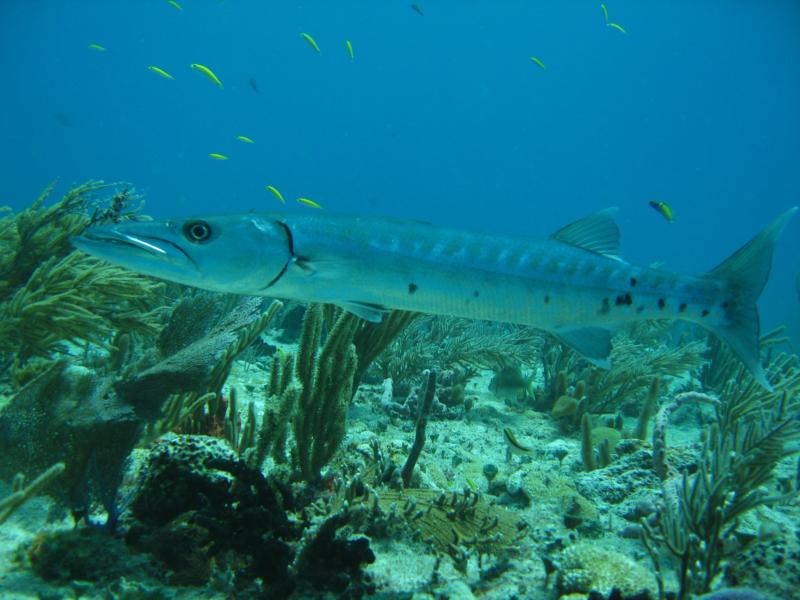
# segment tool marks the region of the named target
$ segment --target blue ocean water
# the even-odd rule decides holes
[[[1,204],[23,209],[53,177],[60,179],[59,191],[89,178],[129,181],[148,197],[147,212],[156,216],[254,210],[312,210],[293,203],[298,195],[314,199],[330,211],[386,214],[499,232],[542,235],[582,215],[610,205],[620,206],[624,257],[636,263],[664,261],[666,268],[697,273],[711,268],[782,211],[800,201],[800,5],[795,0],[670,2],[615,1],[606,3],[610,16],[627,34],[606,26],[599,2],[421,1],[422,17],[406,1],[276,2],[233,0],[182,0],[180,12],[164,0],[109,1],[5,0],[0,5],[0,55],[3,65],[0,123]],[[800,270],[800,219],[795,219],[784,235],[761,307],[765,329],[786,322],[800,339],[800,313],[794,275]],[[671,204],[676,220],[670,225],[647,205],[654,198]],[[223,90],[188,67],[192,62],[210,66],[223,82]],[[290,203],[284,208],[263,187],[278,186]],[[163,79],[146,68],[151,65],[167,70],[175,80]],[[299,33],[310,33],[322,49],[318,55]],[[230,156],[228,161],[211,161],[212,151]],[[241,133],[256,141],[250,146],[234,139]],[[356,56],[351,62],[344,46],[350,39]],[[104,53],[87,48],[92,42],[108,48]],[[530,56],[539,57],[546,69],[531,63]]]

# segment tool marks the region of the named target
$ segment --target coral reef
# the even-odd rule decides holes
[[[773,489],[773,471],[780,461],[796,452],[795,446],[800,439],[800,397],[788,394],[785,388],[778,396],[767,392],[751,392],[757,384],[742,383],[734,389],[728,383],[724,388],[732,393],[722,397],[715,407],[715,420],[710,429],[697,464],[697,473],[690,475],[685,469],[679,478],[668,480],[664,487],[664,499],[659,508],[657,523],[653,526],[644,522],[643,539],[654,562],[663,596],[659,552],[660,547],[666,548],[679,562],[679,599],[687,598],[690,594],[707,592],[722,568],[722,561],[726,554],[726,541],[736,530],[741,517],[756,507],[784,502],[797,495],[797,488],[784,492]],[[768,375],[776,388],[784,387],[787,379],[794,381],[794,370],[788,375],[782,366],[777,370],[768,368]]]
[[[579,543],[564,550],[557,559],[558,572],[557,587],[561,593],[581,592],[585,594],[592,591],[608,596],[615,588],[626,596],[655,590],[656,582],[649,570],[621,553],[589,543]]]
[[[382,511],[395,515],[411,527],[415,538],[451,555],[455,559],[462,560],[464,553],[472,550],[482,553],[497,553],[511,550],[515,542],[525,535],[528,525],[511,511],[493,506],[472,491],[444,493],[426,489],[411,488],[403,490],[382,490],[377,492],[377,501]]]
[[[29,210],[0,217],[0,313],[6,317],[0,328],[0,477],[14,482],[0,503],[0,562],[14,544],[23,544],[12,584],[0,577],[0,596],[35,572],[39,597],[167,598],[172,597],[409,597],[610,599],[683,598],[709,592],[711,598],[790,597],[797,585],[797,517],[797,467],[788,457],[800,447],[800,364],[795,356],[779,353],[780,329],[762,338],[763,362],[774,393],[758,386],[725,346],[665,323],[639,323],[616,335],[611,370],[597,370],[564,345],[531,329],[395,311],[370,324],[332,305],[302,305],[203,292],[111,270],[70,249],[69,238],[90,222],[136,218],[135,195],[126,187],[97,207],[108,187],[90,182],[47,209],[44,196]],[[41,474],[26,486],[18,473]],[[30,498],[45,490],[57,501]],[[108,527],[96,527],[106,512]]]
[[[110,525],[114,522],[116,514],[116,497],[124,463],[138,437],[140,423],[129,406],[114,393],[111,379],[97,377],[88,369],[68,365],[66,360],[49,363],[47,368],[13,395],[10,401],[0,412],[0,446],[4,459],[0,464],[0,478],[12,477],[16,472],[30,469],[41,471],[58,462],[65,463],[64,471],[51,488],[52,493],[63,500],[78,515],[87,515],[92,500],[99,500],[109,514]]]
[[[700,368],[704,362],[705,342],[693,341],[674,346],[663,340],[664,327],[657,324],[640,324],[614,337],[610,369],[601,369],[590,364],[573,351],[554,339],[548,338],[543,351],[544,387],[537,392],[536,408],[550,411],[563,395],[573,396],[579,403],[576,410],[571,410],[573,424],[579,424],[583,411],[597,414],[615,412],[625,404],[642,402],[654,379],[662,380],[683,376]]]
[[[288,512],[303,508],[290,488],[275,480],[268,480],[257,470],[251,469],[224,441],[204,436],[177,436],[170,434],[161,439],[150,454],[144,478],[131,505],[126,542],[132,549],[149,552],[171,570],[171,582],[187,585],[204,585],[221,572],[228,572],[227,587],[239,594],[257,594],[266,598],[286,598],[298,588],[351,594],[356,598],[370,587],[359,567],[373,560],[367,539],[344,533],[351,517],[346,508],[308,524],[290,518]]]
[[[40,474],[30,483],[26,485],[24,475],[19,473],[13,478],[11,493],[7,496],[0,499],[0,524],[7,520],[13,513],[29,499],[42,491],[56,478],[62,474],[66,466],[62,463],[57,463],[52,466]]]
[[[401,477],[405,487],[409,487],[413,473],[414,468],[425,443],[427,423],[433,400],[436,387],[436,371],[428,371],[425,394],[422,402],[419,406],[415,430],[415,437],[406,462],[401,470]]]
[[[423,316],[415,320],[402,332],[377,361],[382,378],[392,378],[394,382],[408,384],[426,368],[435,368],[440,372],[459,366],[498,368],[510,364],[533,364],[538,356],[542,337],[538,331],[528,328],[481,322],[476,322],[450,317]]]
[[[155,331],[157,317],[153,310],[158,302],[163,285],[121,268],[106,264],[73,250],[69,241],[91,222],[85,213],[97,193],[111,187],[101,182],[90,182],[68,191],[61,200],[48,207],[43,205],[52,190],[52,185],[27,209],[17,214],[9,212],[0,216],[0,330],[0,356],[13,357],[12,376],[19,378],[18,373],[32,357],[50,358],[54,353],[68,353],[66,342],[81,343],[88,342],[105,346],[113,333],[120,329],[150,334]]]
[[[276,300],[264,310],[265,300],[258,298],[237,298],[233,301],[226,299],[221,301],[226,305],[225,309],[218,307],[212,308],[203,301],[201,317],[192,328],[192,312],[186,309],[184,301],[177,302],[165,330],[177,332],[169,344],[162,342],[159,347],[174,353],[165,356],[160,354],[139,361],[137,372],[117,385],[120,393],[134,407],[141,418],[153,421],[158,416],[169,395],[192,392],[199,395],[211,392],[218,396],[234,361],[265,330],[282,304]]]

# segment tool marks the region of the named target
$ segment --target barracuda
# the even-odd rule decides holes
[[[398,309],[530,325],[550,332],[597,364],[605,364],[611,348],[609,329],[618,324],[643,319],[677,319],[700,324],[727,342],[762,385],[769,388],[758,352],[759,322],[756,301],[768,279],[775,242],[797,207],[787,211],[724,262],[704,275],[692,276],[629,264],[616,257],[620,234],[610,209],[568,225],[543,240],[451,230],[413,221],[353,216],[274,214],[250,214],[180,219],[158,222],[131,221],[91,227],[73,242],[79,249],[132,270],[207,290],[336,304],[371,322],[378,322],[388,310]]]

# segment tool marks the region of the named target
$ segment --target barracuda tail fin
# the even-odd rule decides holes
[[[761,385],[767,389],[773,390],[761,366],[759,347],[760,327],[757,301],[768,279],[771,269],[774,247],[784,228],[798,208],[794,207],[785,212],[746,244],[719,265],[706,274],[707,278],[725,282],[731,298],[724,303],[726,322],[712,328],[713,332],[730,346]]]

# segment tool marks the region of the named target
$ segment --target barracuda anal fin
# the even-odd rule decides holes
[[[336,304],[343,309],[371,323],[380,323],[384,316],[391,310],[381,305],[354,301],[349,301],[345,302],[337,302]]]
[[[601,368],[610,368],[609,356],[612,348],[610,331],[597,327],[588,327],[575,329],[563,329],[549,332],[560,341],[570,347],[591,363]]]

